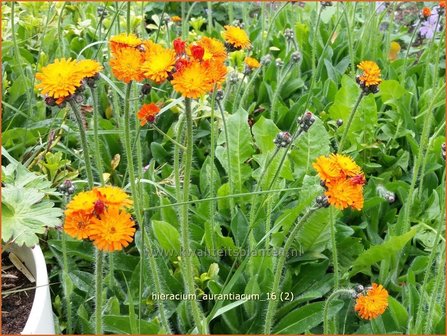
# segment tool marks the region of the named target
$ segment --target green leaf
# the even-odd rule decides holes
[[[45,232],[46,228],[53,228],[61,224],[61,217],[63,213],[61,209],[53,207],[54,203],[44,199],[45,194],[33,188],[13,187],[5,187],[2,191],[2,209],[6,209],[2,213],[2,240],[5,242],[12,240],[18,245],[25,245],[30,247],[38,244],[38,239],[37,234]]]
[[[318,302],[316,303],[312,303],[293,311],[280,320],[278,324],[273,328],[273,333],[278,334],[301,334],[319,325],[323,320],[323,309],[325,302]],[[333,317],[343,306],[343,302],[338,300],[333,300],[328,308],[328,318]]]
[[[382,244],[373,246],[364,252],[354,261],[352,270],[350,272],[351,277],[357,273],[362,272],[366,274],[370,274],[370,267],[374,264],[382,260],[389,258],[397,253],[416,235],[417,229],[412,229],[412,230],[400,236],[394,236],[389,239]]]
[[[104,327],[104,331],[120,334],[132,334],[132,331],[129,316],[111,315],[105,315],[103,318]],[[151,322],[136,319],[135,322],[138,326],[141,322],[141,329],[140,334],[157,334],[159,330],[159,324],[155,320]]]
[[[408,317],[408,313],[404,306],[399,302],[391,296],[390,295],[388,299],[388,303],[389,309],[385,312],[390,314],[392,314],[391,315],[393,319],[400,331],[405,331],[405,329],[407,325]]]
[[[381,98],[383,103],[386,104],[394,103],[397,99],[401,98],[404,94],[408,92],[397,80],[383,80],[379,87],[380,90],[378,94]]]
[[[170,258],[174,258],[180,254],[180,235],[176,228],[170,224],[166,222],[161,221],[153,220],[152,225],[155,235],[161,246],[167,253]]]
[[[302,248],[303,252],[321,252],[325,250],[330,239],[329,220],[329,212],[331,209],[327,208],[320,209],[312,214],[310,218],[304,223],[302,228],[297,235],[297,240]]]
[[[235,241],[238,246],[242,246],[241,245],[248,231],[248,228],[249,224],[247,219],[241,210],[238,208],[236,213],[231,222],[231,230],[233,234]]]
[[[88,293],[94,289],[93,284],[94,286],[94,277],[91,273],[78,270],[73,270],[68,273],[68,274],[73,283],[74,286],[84,292]]]
[[[225,146],[229,146],[230,154],[230,167],[228,167],[227,152],[223,145],[216,148],[216,156],[219,160],[228,174],[229,168],[231,171],[231,175],[234,191],[236,193],[242,192],[244,182],[250,177],[252,169],[250,165],[246,162],[254,152],[252,145],[252,140],[248,123],[248,115],[246,111],[241,109],[228,117],[227,122],[227,126],[229,139],[229,143],[226,143]],[[224,140],[224,135],[222,131],[219,139]],[[220,141],[221,143],[225,141]]]

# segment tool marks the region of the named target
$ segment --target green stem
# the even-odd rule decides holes
[[[294,62],[290,61],[289,62],[284,70],[284,74],[280,77],[273,95],[272,99],[270,112],[271,118],[274,122],[276,119],[276,107],[278,98],[282,87],[287,76],[289,72],[292,68],[294,64]]]
[[[342,152],[344,143],[346,139],[348,133],[358,107],[359,106],[361,101],[364,96],[363,90],[359,96],[350,114],[348,121],[346,125],[341,139],[339,145],[338,152]]]
[[[103,168],[101,155],[100,148],[100,143],[98,134],[99,116],[99,106],[96,91],[93,87],[90,87],[91,94],[92,96],[94,113],[93,114],[94,137],[94,143],[95,149],[94,147],[96,166],[101,184],[103,187],[104,185]]]
[[[190,248],[189,225],[189,215],[188,217],[189,207],[187,203],[182,206],[181,227],[182,255],[182,261],[183,269],[182,276],[185,284],[186,294],[195,294],[194,271],[192,256],[192,252]],[[186,148],[184,166],[184,175],[182,200],[185,201],[189,199],[191,171],[192,169],[193,143],[193,126],[191,106],[191,99],[186,97],[185,102],[186,134]],[[192,315],[196,326],[200,334],[208,334],[208,328],[204,317],[196,300],[191,300]]]
[[[180,167],[182,159],[181,158],[180,151],[180,147],[175,145],[174,150],[174,177],[175,181],[176,199],[177,202],[181,201],[181,190],[180,171]],[[180,114],[177,124],[177,140],[181,142],[183,142],[183,137],[184,129],[183,131],[184,123],[184,114]]]
[[[271,292],[272,293],[279,297],[280,282],[282,277],[284,267],[288,250],[290,249],[297,233],[298,233],[302,226],[317,208],[310,208],[298,221],[290,233],[285,243],[284,248],[278,260],[275,270],[274,275],[274,279]],[[273,321],[278,303],[278,300],[269,300],[267,310],[264,327],[263,334],[270,334],[273,323]]]
[[[407,64],[409,53],[410,50],[413,43],[414,39],[416,35],[419,30],[421,24],[421,20],[418,20],[417,26],[415,27],[406,51],[404,59],[404,63],[402,68],[403,70],[400,80],[401,83],[404,83],[405,77],[406,79],[407,67],[408,69]]]
[[[127,22],[126,28],[127,34],[130,34],[131,32],[131,1],[127,2],[127,17],[126,24]]]
[[[215,154],[215,102],[217,91],[217,87],[215,84],[214,88],[211,101],[210,124],[210,159],[211,163],[210,174],[209,194],[212,198],[215,192],[214,186]],[[211,234],[211,249],[214,250],[215,246],[215,220],[216,202],[211,200],[210,208],[210,212],[209,231]]]
[[[65,232],[61,232],[62,240],[63,266],[62,264],[63,270],[62,277],[61,281],[62,281],[64,285],[63,287],[65,300],[66,300],[66,304],[67,324],[67,334],[72,334],[72,310],[71,293],[72,291],[68,284],[70,280],[69,279],[69,275],[68,260],[66,244],[66,236]]]
[[[323,333],[325,334],[329,334],[329,327],[328,310],[330,302],[337,296],[343,294],[349,295],[350,297],[353,293],[353,290],[349,289],[337,289],[329,296],[325,302],[325,304],[323,310]]]
[[[69,99],[68,101],[75,116],[78,126],[80,134],[81,144],[83,151],[84,158],[89,188],[92,189],[94,185],[94,182],[92,170],[87,141],[86,134],[79,109],[73,99]]]
[[[183,150],[186,150],[186,147],[185,147],[173,139],[168,135],[160,129],[154,124],[150,124],[152,125],[150,126],[163,136],[165,137],[175,145],[179,147]]]
[[[218,100],[217,104],[221,115],[224,131],[226,147],[227,156],[228,174],[228,182],[230,190],[230,194],[234,194],[234,188],[231,167],[232,169],[231,160],[230,152],[231,154],[229,136],[226,120],[222,106],[220,102]],[[230,208],[231,218],[233,218],[234,208],[234,201],[231,197],[230,202]]]
[[[280,13],[289,3],[287,2],[285,3],[276,11],[273,16],[267,30],[266,35],[267,36],[263,37],[263,41],[261,49],[261,54],[266,54],[266,51],[267,43],[269,40],[270,33],[274,25],[276,18]]]
[[[240,91],[246,77],[246,74],[244,73],[242,78],[237,88],[235,95],[233,96],[232,109],[233,113],[237,111],[237,110],[234,109],[234,107],[237,103],[239,97]]]
[[[208,34],[212,35],[211,34],[213,30],[213,22],[212,7],[212,3],[213,2],[209,1],[207,3],[207,13],[208,21],[207,28]],[[231,20],[230,23],[231,25]]]
[[[315,62],[316,54],[316,49],[317,37],[319,36],[318,31],[319,33],[319,27],[321,19],[321,14],[324,6],[320,6],[318,13],[317,19],[314,32],[312,41],[311,60],[312,73],[311,76],[311,88],[313,88],[313,84],[315,80],[316,74],[316,66]],[[317,5],[318,7],[318,3],[316,3]]]
[[[140,202],[139,191],[136,184],[135,173],[132,150],[130,123],[130,106],[129,101],[132,85],[131,81],[126,87],[124,106],[124,139],[129,175],[130,183],[134,204],[135,215],[138,222],[140,224],[143,240],[145,235],[145,230],[143,214],[140,207]],[[158,293],[163,293],[156,262],[152,253],[153,250],[152,243],[148,238],[147,245],[151,254],[148,259],[149,259],[150,272],[152,275],[152,279],[154,283],[155,291]],[[159,303],[158,306],[161,323],[164,328],[166,333],[171,333],[171,331],[168,320],[166,316],[163,303]],[[142,295],[140,292],[140,299]]]
[[[95,334],[99,335],[103,335],[102,312],[102,301],[103,279],[103,252],[96,248],[95,262],[96,260],[95,271]]]
[[[336,241],[336,222],[334,216],[334,210],[332,206],[330,209],[330,227],[331,235],[332,255],[333,259],[334,279],[334,288],[338,290],[339,284],[339,272],[338,257]]]
[[[445,253],[441,253],[439,256],[438,268],[436,272],[436,276],[428,306],[427,316],[424,331],[424,335],[432,334],[432,328],[434,312],[436,306],[436,302],[442,287],[445,287],[445,281],[443,281],[445,274],[445,260],[442,259]],[[441,285],[444,283],[444,286]],[[445,295],[443,298],[445,299]]]

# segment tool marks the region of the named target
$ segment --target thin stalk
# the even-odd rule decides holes
[[[181,189],[180,172],[181,158],[180,151],[180,147],[175,145],[174,150],[174,176],[175,182],[176,198],[177,202],[182,200],[181,199]],[[181,143],[183,140],[184,132],[183,128],[184,124],[184,114],[180,114],[177,125],[177,138]]]
[[[126,28],[127,34],[130,34],[131,32],[131,1],[128,1],[127,4],[127,13]]]
[[[291,61],[289,61],[289,62],[284,70],[284,74],[280,77],[273,95],[271,104],[270,113],[271,118],[274,122],[276,119],[276,107],[278,98],[281,90],[284,83],[284,81],[295,63]]]
[[[72,334],[72,316],[71,291],[68,287],[67,283],[69,282],[69,277],[68,260],[66,244],[66,236],[65,232],[61,232],[62,243],[63,263],[63,271],[62,278],[64,295],[66,302],[67,326],[67,334]]]
[[[94,113],[93,114],[94,137],[94,147],[96,166],[101,184],[103,187],[104,185],[103,168],[101,154],[100,149],[100,145],[98,133],[99,117],[99,106],[96,91],[93,87],[90,87],[90,91],[92,96]]]
[[[353,47],[351,29],[354,25],[354,24],[349,22],[349,20],[347,11],[347,7],[344,3],[345,10],[343,12],[346,21],[346,25],[348,40],[348,48],[351,62],[351,70],[352,74],[355,74],[355,57]]]
[[[94,185],[93,173],[92,170],[87,141],[86,134],[79,109],[73,99],[69,99],[68,101],[75,116],[76,120],[78,124],[80,134],[81,144],[83,151],[87,177],[89,188],[92,189]]]
[[[364,96],[365,95],[363,91],[362,91],[359,96],[349,116],[349,118],[344,130],[342,137],[340,141],[338,151],[341,152],[342,152],[344,143],[346,139],[348,133],[358,107],[359,106],[361,101]]]
[[[321,15],[323,8],[324,7],[320,5],[320,7],[318,13],[317,19],[314,32],[312,41],[311,60],[312,73],[311,76],[311,86],[313,89],[313,84],[315,80],[316,74],[316,66],[315,62],[316,54],[316,50],[317,36],[319,36],[318,31],[319,33],[319,28],[321,19]],[[318,3],[316,3],[317,5],[318,7]]]
[[[246,74],[244,73],[242,78],[237,88],[235,95],[233,97],[232,108],[233,106],[233,113],[238,110],[236,110],[234,108],[235,104],[238,100],[241,88],[243,84],[246,77]]]
[[[130,122],[130,107],[129,101],[132,85],[131,81],[126,87],[124,106],[124,139],[129,175],[131,189],[134,202],[134,209],[137,220],[140,225],[143,239],[144,241],[144,221],[143,214],[140,207],[140,202],[139,191],[136,184],[134,162],[133,162],[131,137]],[[155,291],[159,293],[163,293],[158,273],[156,262],[153,255],[148,257],[151,275],[152,273]],[[171,331],[168,320],[166,316],[163,303],[158,304],[161,323],[164,328],[166,333],[171,333]],[[153,250],[152,243],[149,239],[147,242],[148,250],[152,252]]]
[[[219,110],[220,111],[223,124],[225,138],[226,146],[227,157],[228,173],[228,181],[230,189],[230,194],[234,194],[234,188],[231,169],[232,168],[231,161],[230,152],[231,154],[230,148],[230,144],[228,130],[224,113],[222,106],[219,100],[217,103]],[[230,206],[231,218],[233,218],[234,208],[234,200],[230,198]]]
[[[160,134],[165,137],[170,141],[176,146],[180,147],[182,150],[186,150],[186,147],[182,145],[175,140],[173,139],[168,135],[160,129],[153,123],[152,125],[151,123],[151,127],[155,130]]]
[[[275,12],[271,19],[271,21],[268,27],[266,35],[263,40],[262,46],[261,49],[261,54],[266,54],[266,51],[267,43],[269,40],[270,33],[274,25],[276,18],[279,14],[279,13],[290,3],[286,2]]]
[[[402,66],[403,71],[401,75],[400,82],[403,83],[406,77],[407,69],[407,64],[409,53],[415,37],[417,33],[419,30],[421,24],[421,20],[419,19],[416,27],[415,27],[410,39],[410,41],[407,48],[404,59],[403,68]]]
[[[329,334],[329,325],[328,312],[329,304],[335,297],[339,295],[344,294],[351,296],[353,294],[353,290],[349,289],[337,289],[329,296],[325,302],[325,304],[323,310],[323,333],[325,334]],[[336,331],[333,331],[332,334],[336,334]]]
[[[212,7],[212,3],[213,2],[209,1],[207,3],[207,15],[208,21],[207,28],[208,34],[211,34],[213,30],[213,22]],[[231,25],[231,20],[230,23]]]
[[[183,270],[182,275],[184,281],[187,294],[195,294],[194,274],[194,270],[191,249],[190,250],[189,223],[189,215],[188,217],[189,207],[187,203],[182,206],[181,227],[182,257]],[[185,102],[186,134],[186,147],[184,167],[184,175],[182,200],[184,201],[189,199],[191,171],[192,169],[193,143],[193,126],[191,106],[191,99],[186,97]],[[191,300],[191,306],[193,319],[195,324],[198,329],[200,334],[208,334],[208,328],[204,317],[196,300]]]
[[[211,100],[210,125],[210,132],[211,130],[210,139],[210,157],[211,165],[210,174],[209,194],[212,198],[215,192],[214,187],[214,178],[215,145],[215,129],[214,125],[215,121],[215,102],[217,91],[217,87],[215,84]],[[210,224],[209,230],[211,233],[211,249],[214,250],[215,246],[215,234],[214,236],[215,228],[215,220],[216,202],[211,200],[210,211],[210,217],[209,226]]]
[[[334,288],[337,289],[339,288],[339,272],[338,257],[336,241],[336,222],[334,216],[334,210],[332,206],[330,209],[330,228],[331,234],[332,256],[333,260],[334,278]]]
[[[103,279],[103,252],[96,248],[95,262],[96,260],[95,271],[95,334],[99,335],[103,335],[102,311],[102,301]]]
[[[142,209],[145,211],[151,211],[169,207],[180,206],[187,204],[193,204],[212,201],[216,201],[224,199],[233,198],[241,198],[254,195],[273,193],[287,192],[288,191],[293,192],[298,191],[303,189],[301,188],[286,188],[282,189],[268,190],[264,191],[252,192],[233,194],[229,195],[212,197],[208,198],[203,198],[189,201],[173,203],[171,204],[155,206]]]
[[[318,208],[310,208],[298,221],[295,225],[293,229],[290,233],[285,243],[284,248],[278,260],[275,270],[274,275],[274,279],[271,292],[279,296],[280,283],[282,276],[287,254],[287,252],[291,247],[296,235],[300,231],[301,227],[307,220]],[[271,330],[278,303],[278,300],[270,300],[268,304],[264,327],[263,334],[271,334]]]

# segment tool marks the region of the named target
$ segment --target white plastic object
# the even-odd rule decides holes
[[[13,244],[9,249],[10,251],[15,253],[22,261],[33,275],[37,281],[32,285],[36,286],[32,308],[25,326],[21,334],[55,334],[55,330],[52,307],[52,303],[50,293],[48,275],[45,260],[42,251],[38,245],[32,248],[24,247],[26,246],[20,247]]]

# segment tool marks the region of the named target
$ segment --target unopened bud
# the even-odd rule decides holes
[[[340,127],[343,125],[343,120],[342,119],[338,119],[336,122],[337,126]]]
[[[286,147],[291,143],[292,139],[292,138],[289,132],[279,132],[274,140],[274,143],[279,147]]]
[[[295,51],[293,54],[292,52],[291,59],[293,62],[298,63],[301,59],[301,53],[299,51]]]
[[[49,97],[49,96],[45,98],[45,102],[48,106],[53,107],[57,105],[56,102],[56,101],[53,97]]]
[[[149,84],[147,83],[143,85],[141,89],[141,94],[144,95],[148,95],[151,91],[152,86]]]

